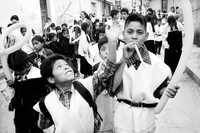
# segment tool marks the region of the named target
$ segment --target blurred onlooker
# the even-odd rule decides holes
[[[170,9],[169,13],[168,11],[168,16],[172,16],[170,15],[175,16],[176,14],[176,12],[174,11],[176,11],[174,6],[173,5]]]
[[[125,21],[129,14],[129,10],[126,8],[122,8],[120,12],[121,14],[121,18],[120,25],[124,28]]]
[[[156,50],[154,42],[154,34],[155,30],[154,25],[152,21],[152,16],[149,14],[148,13],[145,17],[147,25],[146,26],[146,32],[148,33],[148,37],[146,41],[145,40],[145,45],[148,50],[155,54],[156,54]]]
[[[184,20],[183,16],[183,12],[181,8],[177,6],[176,9],[176,11],[177,21],[181,22],[183,25],[183,20]]]
[[[50,26],[50,33],[55,33],[56,35],[56,27],[55,23],[52,23]]]
[[[125,21],[129,14],[129,10],[126,8],[122,8],[121,11],[120,10],[122,20],[124,20]]]
[[[88,33],[89,36],[92,42],[94,41],[93,36],[92,32],[93,34],[93,23],[90,18],[88,14],[84,11],[81,11],[80,17],[83,24],[85,22],[89,24]]]
[[[10,19],[11,23],[11,24],[15,24],[15,23],[19,22],[19,17],[17,15],[13,15],[13,17],[12,15]]]
[[[159,19],[158,18],[157,23],[155,26],[155,44],[156,54],[160,55],[162,43],[162,39],[163,25],[161,23],[161,19]]]
[[[39,68],[40,68],[41,63],[44,59],[53,54],[53,50],[52,52],[50,49],[43,47],[45,46],[45,42],[43,38],[41,37],[43,36],[37,35],[33,37],[32,39],[32,43],[34,50],[35,51],[30,54],[30,57],[32,57],[32,64]]]
[[[51,18],[47,17],[46,22],[44,28],[45,29],[47,29],[51,24],[52,23]]]
[[[163,31],[163,33],[164,37],[168,44],[168,46],[165,51],[165,62],[171,69],[173,74],[175,71],[176,67],[178,63],[182,52],[182,48],[183,42],[182,37],[184,37],[184,28],[182,24],[180,22],[176,21],[176,19],[172,14],[170,17],[169,15],[167,22],[168,22],[166,26]]]
[[[56,26],[56,28],[55,29],[57,34],[61,33],[62,31],[60,26]]]
[[[68,25],[65,23],[64,22],[61,26],[62,30],[64,30],[68,29]]]
[[[90,19],[94,24],[95,21],[95,15],[91,13],[89,15]]]
[[[112,10],[111,11],[110,15],[112,18],[112,22],[114,23],[118,23],[120,15],[118,10],[114,9]]]
[[[22,27],[21,26],[20,31],[23,37],[24,35],[25,37],[26,31],[27,33],[27,28],[26,27]]]

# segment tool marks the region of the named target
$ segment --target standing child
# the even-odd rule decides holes
[[[148,36],[146,29],[146,22],[144,16],[137,14],[130,14],[125,22],[124,33],[123,31],[124,40],[127,45],[123,49],[123,61],[120,67],[116,73],[119,81],[121,77],[121,87],[117,88],[117,90],[111,90],[118,93],[114,95],[117,97],[117,101],[114,114],[114,127],[115,133],[151,133],[155,132],[156,127],[155,120],[155,115],[154,110],[160,97],[162,96],[163,92],[165,92],[164,94],[171,98],[174,97],[177,91],[176,87],[170,88],[166,88],[169,79],[171,74],[169,67],[160,59],[152,53],[147,50],[144,44]],[[121,59],[119,55],[116,59]],[[137,47],[140,50],[135,51]]]
[[[161,24],[161,19],[159,19],[158,18],[157,23],[155,26],[155,42],[156,54],[160,55],[162,43],[162,38],[163,26]]]
[[[44,79],[51,85],[53,89],[51,93],[50,93],[41,101],[33,107],[37,110],[43,112],[40,107],[42,101],[43,107],[47,107],[45,112],[49,112],[51,118],[54,123],[55,127],[55,133],[75,132],[78,133],[94,133],[94,126],[94,116],[98,116],[94,108],[93,109],[90,107],[94,107],[95,104],[90,104],[92,100],[90,98],[90,102],[87,102],[89,97],[94,99],[106,88],[108,80],[114,73],[116,65],[114,64],[116,60],[116,43],[110,37],[110,45],[108,45],[108,57],[106,61],[100,65],[100,67],[93,75],[88,77],[84,79],[74,80],[74,73],[73,68],[69,60],[67,60],[62,56],[58,55],[54,55],[44,60],[41,66],[41,74]],[[82,93],[84,89],[84,94]]]
[[[43,133],[43,131],[37,126],[38,116],[39,114],[35,111],[32,108],[36,101],[44,94],[46,94],[45,89],[41,89],[43,85],[44,82],[42,80],[38,79],[36,79],[40,77],[39,69],[35,67],[34,67],[30,64],[29,59],[27,54],[21,50],[18,50],[8,56],[8,67],[14,71],[15,79],[14,83],[12,85],[15,91],[14,97],[12,99],[10,104],[9,105],[9,110],[11,111],[15,110],[14,120],[15,128],[16,133]],[[30,79],[35,79],[34,81],[30,81]]]

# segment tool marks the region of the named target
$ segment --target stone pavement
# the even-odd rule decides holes
[[[174,99],[170,99],[163,111],[158,116],[158,123],[157,121],[158,126],[157,131],[156,133],[200,133],[200,86],[193,81],[187,73],[184,73],[179,83],[180,87],[180,89],[177,95]]]
[[[200,47],[198,47],[195,45],[194,44],[189,58],[188,61],[186,68],[186,72],[190,75],[195,82],[200,85]]]

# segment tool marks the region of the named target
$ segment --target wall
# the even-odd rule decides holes
[[[195,33],[194,44],[195,44],[200,47],[200,4],[199,0],[192,0],[191,3],[192,1],[193,11],[194,25],[195,29]]]
[[[18,15],[20,20],[25,22],[32,26],[34,30],[38,33],[42,32],[41,31],[41,16],[39,0],[6,0],[2,2],[1,1],[0,8],[0,26],[4,27],[5,28],[10,22],[10,17],[13,15]]]
[[[161,0],[151,0],[150,5],[149,5],[152,9],[156,11],[160,9],[161,11]]]

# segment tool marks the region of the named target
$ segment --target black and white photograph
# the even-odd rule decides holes
[[[200,0],[0,0],[0,133],[200,133],[200,12]]]

